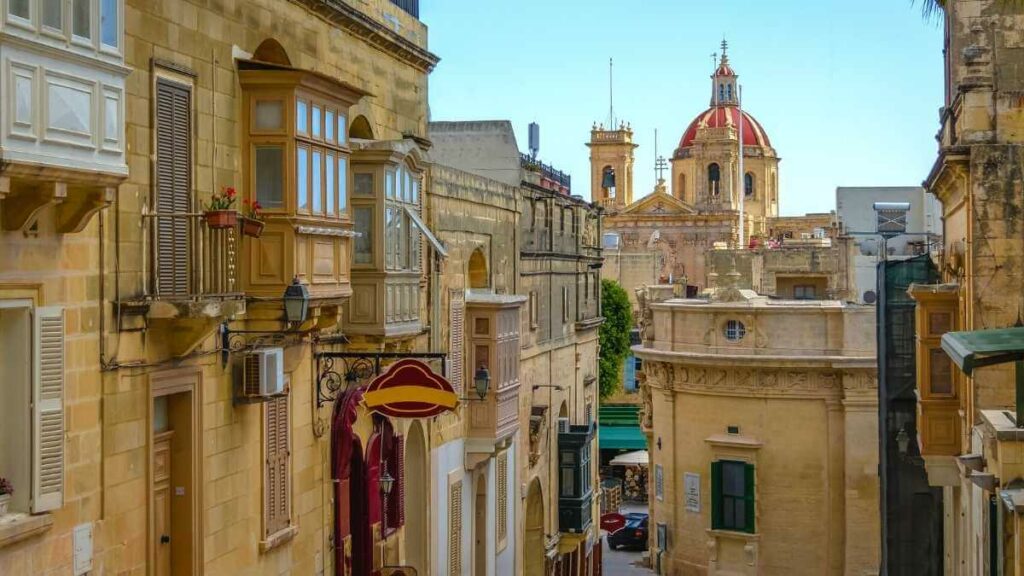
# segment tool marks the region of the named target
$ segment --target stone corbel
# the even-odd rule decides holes
[[[92,189],[77,194],[73,194],[71,198],[61,203],[57,211],[57,232],[62,233],[74,233],[81,232],[99,210],[111,205],[116,195],[116,187],[105,187],[104,188]]]
[[[10,231],[27,231],[35,221],[38,214],[45,207],[63,202],[67,195],[67,185],[63,182],[46,182],[36,186],[29,186],[12,194],[6,193],[4,197],[4,208],[2,218],[3,229]]]

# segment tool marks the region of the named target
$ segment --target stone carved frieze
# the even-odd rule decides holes
[[[645,385],[649,387],[714,394],[745,396],[813,396],[837,398],[852,393],[874,393],[877,387],[877,380],[873,370],[847,370],[738,367],[728,366],[691,366],[655,361],[646,361],[644,365]],[[643,398],[645,404],[649,402],[650,394],[648,390]]]

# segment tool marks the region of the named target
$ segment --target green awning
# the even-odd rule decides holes
[[[639,405],[602,405],[599,407],[598,420],[601,425],[624,426],[638,426],[639,422]]]
[[[970,376],[975,369],[1024,359],[1024,327],[1013,327],[1011,328],[956,332],[946,332],[941,339],[941,346],[946,353],[966,375]]]
[[[612,449],[613,450],[643,450],[647,449],[647,443],[646,438],[638,426],[607,426],[601,425],[599,429],[598,437],[600,450]]]

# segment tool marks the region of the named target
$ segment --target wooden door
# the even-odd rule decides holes
[[[154,522],[155,576],[170,576],[172,572],[171,567],[172,550],[171,533],[171,444],[173,430],[154,435],[153,454],[153,480]]]

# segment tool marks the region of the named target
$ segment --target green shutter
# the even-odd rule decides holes
[[[712,529],[719,529],[722,525],[722,503],[721,496],[722,489],[721,485],[722,481],[722,466],[720,461],[715,461],[711,463],[711,489],[712,511]]]
[[[745,467],[745,486],[746,522],[745,531],[749,533],[755,533],[755,476],[754,465],[748,463]]]

